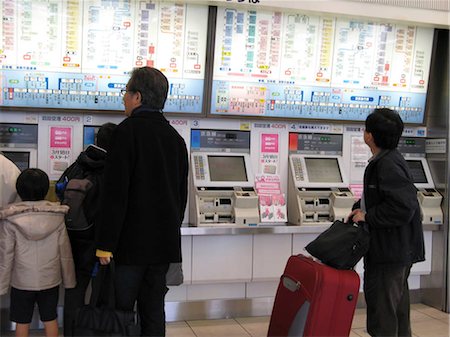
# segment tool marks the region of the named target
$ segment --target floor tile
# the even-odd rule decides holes
[[[232,319],[221,319],[219,320],[207,320],[189,321],[187,322],[197,337],[249,337],[250,335],[238,322]]]
[[[360,337],[357,333],[352,330],[351,329],[349,337]]]
[[[352,336],[358,337],[369,337],[371,336],[367,333],[365,328],[358,328],[356,329],[352,329],[351,334],[352,332]]]
[[[449,321],[449,314],[439,310],[433,307],[430,307],[423,304],[414,304],[410,307],[414,309],[414,310],[434,318],[436,319],[443,320],[448,323]]]
[[[431,318],[433,318],[429,315],[428,315],[421,310],[414,308],[411,307],[410,314],[410,320],[413,321],[419,321],[428,320]]]
[[[352,329],[359,328],[365,328],[366,324],[366,310],[364,309],[356,309],[355,312],[353,319],[352,325]]]
[[[270,317],[269,316],[265,316],[263,317],[254,317],[236,318],[235,320],[253,337],[266,337],[267,335],[269,325],[270,321]]]
[[[183,321],[184,322],[175,322],[167,323],[166,328],[166,336],[169,337],[195,337],[195,333],[193,331],[187,323]]]
[[[423,320],[412,322],[412,333],[414,337],[449,337],[449,332],[448,325],[438,320],[434,319]],[[370,337],[365,328],[353,328],[351,336],[356,337],[360,336],[361,337]]]
[[[202,320],[175,322],[166,323],[167,337],[266,337],[270,320],[268,315],[263,317],[245,317],[232,319]],[[434,308],[421,304],[413,304],[411,307],[411,317],[413,337],[449,337],[449,314],[440,311]],[[366,331],[366,313],[365,309],[356,309],[353,321],[350,337],[370,337]],[[44,330],[30,330],[30,337],[40,337],[45,336]],[[0,333],[1,337],[14,336],[14,331],[9,331],[5,333]],[[60,336],[62,336],[61,330]]]
[[[412,331],[414,335],[421,337],[449,337],[449,326],[443,322],[439,320],[435,319],[429,319],[431,320],[416,321],[412,321],[411,326],[412,324]]]

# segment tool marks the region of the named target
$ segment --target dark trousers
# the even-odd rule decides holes
[[[76,287],[72,289],[66,289],[64,296],[64,305],[63,330],[64,336],[72,336],[72,328],[75,318],[76,310],[85,304],[86,291],[92,276],[93,271],[95,264],[98,260],[95,256],[94,227],[84,231],[67,231],[70,239],[75,268],[76,280]]]
[[[81,307],[85,304],[85,300],[86,292],[88,286],[91,279],[91,274],[80,270],[76,270],[76,287],[71,289],[66,289],[64,296],[64,304],[63,327],[63,332],[66,337],[72,336],[72,330],[75,318],[76,310]]]
[[[408,282],[411,266],[385,265],[371,265],[365,264],[364,279],[364,291],[367,308],[367,331],[373,337],[411,337],[410,312],[410,306]]]
[[[165,319],[164,302],[165,296],[168,290],[166,286],[166,274],[169,266],[168,262],[167,264],[156,264],[143,266],[139,265],[122,265],[116,264],[115,280],[116,302],[116,308],[124,310],[133,310],[137,300],[137,309],[141,325],[141,336],[156,336],[161,337],[165,336]]]

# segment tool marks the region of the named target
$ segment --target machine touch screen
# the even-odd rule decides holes
[[[211,181],[247,181],[247,177],[245,163],[243,156],[208,156],[208,162],[209,170]]]
[[[420,183],[428,183],[424,168],[423,169],[422,161],[418,160],[407,160],[408,165],[411,173],[413,177],[413,181],[416,185],[416,183],[422,184]]]
[[[96,137],[98,132],[100,128],[100,126],[84,126],[83,139],[83,148],[86,149],[88,145],[95,144]]]
[[[6,156],[4,157],[6,157],[16,164],[17,167],[22,171],[30,167],[30,153],[28,152],[5,151],[4,151],[1,152]]]
[[[308,176],[310,182],[315,183],[342,183],[342,178],[339,167],[338,160],[335,158],[305,158],[305,163]]]

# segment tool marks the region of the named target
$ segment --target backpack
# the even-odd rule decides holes
[[[86,230],[93,226],[93,221],[89,221],[84,211],[84,203],[89,191],[93,187],[93,183],[87,178],[81,179],[77,179],[75,178],[68,181],[64,192],[64,197],[61,204],[69,206],[69,210],[65,217],[65,222],[67,230]]]
[[[55,187],[56,193],[61,202],[60,204],[69,206],[69,210],[65,217],[65,222],[67,230],[72,231],[83,231],[91,228],[94,224],[94,219],[95,209],[97,205],[96,194],[97,194],[98,182],[97,176],[93,174],[90,175],[76,162],[66,170],[57,182]]]
[[[56,183],[55,186],[55,191],[58,198],[60,202],[62,202],[64,198],[64,192],[68,183],[69,180],[75,178],[84,178],[85,176],[83,168],[76,162],[75,162],[67,168],[63,173]]]

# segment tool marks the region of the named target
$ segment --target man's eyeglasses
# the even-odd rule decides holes
[[[140,92],[135,90],[131,90],[124,88],[126,89],[121,89],[120,92],[120,96],[123,97],[124,97],[127,92],[135,93]]]
[[[136,91],[124,89],[121,89],[120,94],[121,97],[125,96],[126,93],[129,92],[135,93]]]

